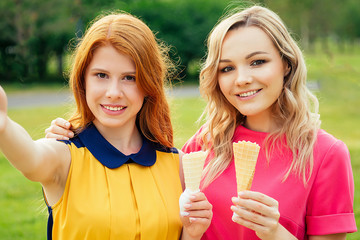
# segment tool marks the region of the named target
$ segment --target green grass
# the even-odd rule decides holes
[[[321,55],[307,55],[307,62],[309,74],[309,79],[318,81],[320,85],[320,91],[316,92],[320,103],[320,111],[323,129],[332,134],[346,143],[349,149],[352,163],[355,186],[354,208],[357,225],[359,231],[360,215],[360,130],[359,126],[360,120],[360,112],[358,108],[360,105],[360,82],[359,78],[360,70],[360,58],[358,54],[344,54],[338,53],[332,57]],[[360,239],[360,233],[348,234],[347,239]]]
[[[0,238],[4,240],[24,239],[46,239],[47,210],[44,203],[40,184],[29,181],[10,165],[8,161],[0,154],[0,231]],[[68,110],[69,106],[61,106],[59,107],[52,107],[32,108],[9,110],[9,116],[24,127],[34,139],[43,138],[45,128],[48,127],[51,120],[59,116],[63,116]]]
[[[337,54],[331,59],[323,55],[306,55],[309,68],[309,79],[319,81],[320,89],[316,94],[320,100],[320,110],[322,122],[322,128],[342,140],[348,145],[351,156],[355,181],[355,196],[354,207],[357,223],[360,224],[360,126],[360,112],[358,108],[360,104],[360,82],[358,77],[360,73],[360,57],[355,55],[347,55]],[[0,235],[2,240],[25,239],[34,239],[45,240],[47,215],[45,205],[42,199],[41,185],[29,181],[16,171],[4,158],[0,155]],[[199,125],[195,123],[201,113],[204,103],[200,98],[179,98],[171,100],[171,105],[175,136],[175,145],[180,148],[190,136],[198,129]],[[63,116],[68,110],[68,106],[51,107],[9,110],[10,117],[20,123],[35,139],[43,136],[44,130],[49,124],[51,120],[59,116]],[[347,239],[353,240],[360,239],[360,233],[348,234]]]

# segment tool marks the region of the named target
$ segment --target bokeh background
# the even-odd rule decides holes
[[[68,52],[76,43],[76,39],[81,36],[90,21],[100,13],[113,10],[123,10],[131,13],[139,17],[147,23],[153,31],[157,33],[157,37],[173,47],[171,53],[174,60],[178,62],[182,77],[187,81],[197,81],[199,61],[204,55],[205,46],[204,42],[207,35],[219,18],[230,7],[253,4],[249,1],[209,0],[131,0],[124,1],[111,0],[1,0],[0,4],[0,77],[1,83],[21,83],[26,84],[35,83],[64,82],[63,72],[66,68]],[[283,19],[305,51],[320,51],[326,53],[329,57],[333,57],[332,46],[343,52],[351,52],[359,45],[360,31],[360,4],[358,0],[264,0],[255,2],[267,6],[279,14]]]
[[[360,4],[358,0],[272,0],[252,1],[204,0],[100,0],[0,0],[0,85],[4,87],[9,96],[31,96],[38,97],[45,92],[50,94],[49,101],[60,92],[68,91],[66,72],[69,66],[70,53],[92,19],[99,14],[110,11],[119,10],[127,11],[140,18],[155,32],[157,37],[171,47],[170,55],[178,67],[178,77],[181,81],[174,81],[176,87],[191,86],[197,87],[200,64],[206,52],[205,42],[207,35],[220,17],[226,13],[227,9],[256,3],[268,7],[279,14],[304,52],[308,69],[308,80],[309,86],[319,99],[322,128],[345,142],[350,151],[355,183],[354,209],[358,228],[360,220],[360,127]],[[25,239],[46,239],[46,231],[47,211],[43,199],[40,185],[29,181],[16,171],[0,153],[0,239],[4,240]],[[27,106],[9,107],[9,116],[23,126],[35,140],[44,136],[44,130],[54,118],[61,116],[66,118],[74,105],[70,102],[48,106]],[[180,148],[199,126],[196,122],[202,111],[204,103],[199,96],[170,96],[173,123],[175,132],[175,145]],[[360,233],[348,234],[347,239],[360,239]]]

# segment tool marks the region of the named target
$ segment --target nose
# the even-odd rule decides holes
[[[252,77],[250,71],[246,69],[239,67],[237,69],[236,84],[239,85],[246,85],[251,83],[253,78]]]
[[[115,79],[111,79],[111,80],[108,85],[106,91],[106,97],[111,98],[121,98],[123,95],[123,91],[120,80]]]

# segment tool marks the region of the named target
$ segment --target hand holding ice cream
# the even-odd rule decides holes
[[[256,163],[260,148],[258,144],[250,142],[242,141],[236,142],[238,143],[233,143],[233,147],[235,166],[237,186],[237,194],[245,190],[250,190],[255,170]],[[237,217],[236,211],[234,212],[233,217]]]
[[[204,193],[201,192],[199,188],[201,179],[202,172],[207,154],[202,151],[185,154],[182,158],[183,172],[184,174],[185,190],[180,197],[179,201],[180,209],[180,214],[183,225],[183,236],[188,236],[192,238],[200,238],[210,225],[212,217],[212,205],[208,201]]]
[[[180,207],[180,211],[183,216],[184,213],[184,204],[190,202],[190,198],[192,194],[200,191],[199,187],[200,185],[201,177],[204,164],[207,155],[206,153],[202,151],[197,151],[199,152],[194,152],[186,154],[183,156],[182,161],[184,176],[186,189],[185,190],[180,197],[179,202]]]
[[[238,193],[245,190],[250,190],[252,183],[253,177],[255,172],[255,168],[260,148],[258,144],[250,142],[242,141],[236,142],[238,143],[233,143],[233,147],[235,166],[236,173],[237,189]]]
[[[236,174],[237,187],[238,197],[234,197],[232,200],[235,205],[230,207],[234,213],[232,218],[234,222],[238,223],[255,231],[258,237],[263,239],[263,235],[269,237],[269,235],[262,232],[265,228],[270,230],[266,232],[271,232],[275,236],[279,236],[280,232],[285,230],[278,223],[280,215],[278,208],[278,202],[274,199],[259,192],[249,191],[251,187],[255,171],[256,164],[260,148],[256,143],[241,141],[233,144],[234,157]],[[259,204],[261,204],[261,208],[258,209]]]

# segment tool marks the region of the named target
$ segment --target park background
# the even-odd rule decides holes
[[[252,4],[248,1],[190,0],[130,0],[126,1],[110,0],[1,0],[0,5],[0,83],[10,96],[14,94],[38,94],[45,92],[56,94],[60,91],[68,91],[66,74],[69,64],[69,54],[92,19],[100,13],[113,10],[124,10],[139,17],[150,26],[158,38],[168,44],[171,48],[170,55],[179,68],[177,79],[172,83],[177,87],[197,84],[200,64],[205,53],[205,40],[210,30],[227,9],[237,6]],[[356,0],[264,0],[254,2],[271,8],[280,15],[303,50],[309,71],[309,86],[319,98],[322,128],[345,142],[349,148],[351,156],[355,182],[355,197],[354,208],[358,227],[360,219],[360,113],[359,109],[360,103],[360,3]],[[42,196],[41,185],[30,182],[14,169],[0,153],[0,239],[46,239],[46,230],[47,212]],[[71,101],[60,105],[9,108],[10,117],[25,127],[35,140],[43,136],[44,130],[56,116],[67,116],[72,107]],[[204,104],[200,97],[170,96],[175,132],[175,145],[180,148],[200,125],[195,122],[200,115]],[[360,233],[348,234],[348,239],[360,239]]]

